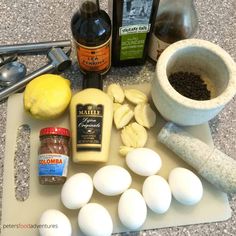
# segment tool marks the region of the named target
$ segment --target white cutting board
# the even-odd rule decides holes
[[[23,98],[22,94],[15,94],[8,99],[7,127],[6,128],[6,149],[4,164],[2,225],[7,224],[15,225],[20,224],[24,225],[33,224],[37,224],[40,216],[45,209],[54,208],[60,210],[68,216],[72,223],[73,229],[73,236],[77,235],[81,235],[77,225],[77,220],[78,210],[68,210],[60,203],[60,194],[61,186],[42,186],[38,184],[37,169],[37,154],[39,143],[39,130],[44,127],[49,126],[56,126],[69,127],[68,116],[52,121],[41,121],[35,120],[25,113],[23,109]],[[193,224],[228,220],[231,216],[231,210],[228,201],[227,195],[219,191],[209,183],[202,179],[203,183],[204,191],[203,197],[200,203],[195,206],[184,206],[173,200],[170,208],[165,214],[161,215],[156,214],[148,210],[148,216],[146,221],[140,230]],[[30,187],[29,198],[23,202],[16,200],[14,186],[14,155],[16,143],[17,131],[18,127],[24,124],[28,124],[31,128],[30,151]],[[167,179],[169,171],[177,166],[190,168],[178,157],[158,142],[156,138],[159,131],[165,122],[157,112],[157,124],[149,132],[149,138],[146,146],[151,148],[158,152],[162,158],[163,164],[159,174]],[[95,202],[100,203],[107,208],[112,217],[114,225],[114,232],[127,232],[128,230],[122,226],[118,218],[117,211],[117,204],[120,197],[107,197],[95,191],[90,202]],[[118,149],[121,143],[120,136],[120,132],[113,128],[111,139],[110,154],[110,161],[106,164],[116,164],[126,168],[125,159],[118,154]],[[211,136],[208,124],[191,127],[186,127],[185,129],[208,144],[213,145]],[[37,228],[25,229],[15,227],[12,228],[8,227],[3,228],[2,233],[3,236],[17,236],[21,235],[28,236],[34,236],[39,234]],[[83,165],[75,164],[71,162],[69,168],[69,176],[79,172],[84,172],[88,173],[92,176],[102,165]],[[140,191],[145,178],[136,175],[131,172],[133,180],[131,187]],[[135,85],[131,88],[137,88],[149,94],[149,85]]]

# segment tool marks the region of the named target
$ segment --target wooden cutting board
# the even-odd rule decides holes
[[[8,100],[6,138],[6,148],[4,164],[3,194],[2,213],[3,236],[17,236],[21,235],[28,236],[34,236],[39,234],[36,226],[43,211],[50,208],[54,208],[60,210],[68,216],[72,223],[73,229],[73,236],[78,235],[82,235],[78,228],[77,221],[78,210],[69,210],[64,207],[60,201],[60,196],[61,186],[42,186],[38,184],[37,169],[37,154],[39,143],[39,130],[44,127],[49,126],[60,126],[69,128],[68,115],[53,121],[39,121],[35,120],[25,113],[23,109],[23,98],[22,94],[14,94]],[[203,199],[195,206],[184,206],[173,200],[170,208],[165,214],[161,215],[156,214],[148,210],[148,216],[146,221],[140,230],[194,224],[227,220],[231,217],[231,211],[226,194],[221,192],[209,183],[202,179],[204,190]],[[30,190],[28,199],[23,202],[16,200],[15,196],[14,175],[14,154],[16,145],[17,129],[24,124],[28,124],[31,130],[30,139]],[[190,168],[182,160],[161,144],[157,142],[157,134],[166,122],[157,112],[157,124],[149,132],[148,142],[146,146],[153,149],[158,152],[161,157],[163,164],[159,174],[167,179],[170,170],[177,166]],[[112,216],[114,227],[114,233],[123,232],[129,231],[122,226],[118,218],[117,211],[119,196],[113,197],[107,197],[95,191],[91,201],[99,203],[106,207]],[[118,149],[121,143],[120,136],[120,132],[113,127],[111,139],[110,154],[110,161],[106,164],[114,164],[122,166],[126,168],[125,159],[118,154]],[[186,127],[185,129],[208,144],[213,145],[211,136],[208,124],[191,127]],[[70,162],[69,171],[69,176],[79,172],[86,172],[92,176],[102,165],[80,165]],[[145,178],[136,175],[130,172],[133,179],[131,187],[140,191]],[[149,85],[135,85],[131,88],[137,88],[149,94]],[[7,227],[8,224],[15,226]],[[20,223],[21,227],[17,227]]]

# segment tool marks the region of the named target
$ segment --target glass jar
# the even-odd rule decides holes
[[[148,55],[154,62],[157,61],[162,52],[171,44],[180,40],[187,39],[193,36],[197,29],[198,24],[198,20],[196,11],[194,5],[193,0],[162,0],[160,4],[155,23],[153,31],[150,39],[149,50]]]
[[[40,130],[40,136],[39,134],[41,144],[39,148],[38,164],[38,168],[39,182],[44,185],[49,184],[63,184],[66,180],[68,168],[69,159],[70,151],[69,144],[70,146],[70,133],[68,129],[59,127],[48,127]]]

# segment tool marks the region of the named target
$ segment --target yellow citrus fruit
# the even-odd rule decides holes
[[[50,74],[45,74],[38,77],[29,82],[26,87],[24,93],[24,106],[25,110],[29,112],[32,116],[38,119],[45,120],[53,119],[58,117],[64,113],[70,102],[72,94],[70,86],[70,81],[58,75]]]

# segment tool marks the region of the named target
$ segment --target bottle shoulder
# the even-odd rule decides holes
[[[108,15],[105,11],[101,10],[99,14],[98,15],[86,18],[81,16],[82,15],[78,12],[72,17],[71,24],[71,28],[74,39],[79,43],[83,44],[87,46],[97,46],[99,42],[99,44],[105,43],[110,37],[111,35],[111,21]]]
[[[71,102],[79,103],[80,102],[85,103],[89,102],[90,103],[107,103],[110,105],[112,105],[112,99],[103,91],[99,89],[93,88],[88,88],[83,90],[82,90],[75,94],[72,98]]]

